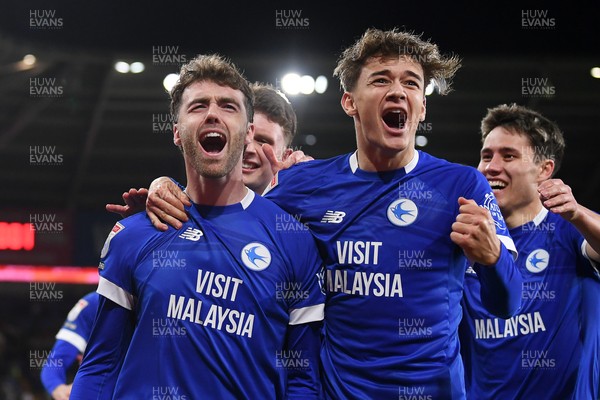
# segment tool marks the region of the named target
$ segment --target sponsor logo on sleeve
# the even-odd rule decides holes
[[[125,226],[118,222],[117,222],[112,229],[107,238],[101,251],[101,255],[100,256],[101,258],[105,258],[109,250],[111,240],[113,239],[115,235],[122,231],[125,227]]]

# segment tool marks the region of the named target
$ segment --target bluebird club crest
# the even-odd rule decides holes
[[[266,269],[270,265],[271,259],[271,255],[268,249],[263,245],[257,242],[253,242],[248,244],[242,249],[241,256],[242,261],[246,267],[252,270],[258,271]]]
[[[411,199],[401,198],[396,200],[389,205],[387,209],[387,216],[389,221],[393,224],[401,227],[406,226],[412,224],[416,220],[418,213],[418,209],[416,205]]]
[[[533,273],[537,273],[541,272],[548,266],[549,262],[549,254],[546,250],[542,249],[536,249],[529,254],[526,259],[526,266],[527,270]]]

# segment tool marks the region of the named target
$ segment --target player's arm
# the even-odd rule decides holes
[[[481,284],[481,297],[483,305],[491,313],[502,318],[508,318],[516,313],[521,303],[521,295],[522,277],[515,263],[513,255],[500,240],[497,234],[495,221],[487,209],[478,205],[474,200],[470,200],[460,197],[458,201],[459,207],[459,213],[452,227],[451,240],[461,248],[477,273]]]
[[[168,228],[167,224],[177,229],[181,228],[183,222],[187,221],[188,217],[185,211],[185,206],[191,206],[191,201],[185,193],[183,187],[168,177],[159,177],[152,182],[149,188],[148,198],[146,204],[146,211],[153,225],[160,230],[165,232]]]
[[[145,210],[156,228],[163,231],[168,229],[167,223],[178,230],[182,225],[181,221],[187,221],[188,217],[183,206],[190,206],[191,202],[180,186],[167,177],[159,177],[153,181],[148,189],[143,188],[137,189],[133,188],[122,194],[124,205],[114,204],[106,204],[106,210],[117,214],[124,218]]]
[[[125,204],[126,205],[112,204],[106,204],[105,208],[107,211],[119,214],[123,219],[134,214],[145,210],[145,206],[148,195],[148,189],[142,188],[138,189],[132,188],[130,190],[122,194],[122,198]]]
[[[515,264],[513,254],[501,243],[500,256],[494,265],[483,265],[475,263],[473,267],[480,282],[480,295],[482,303],[488,312],[503,319],[509,318],[517,313],[521,305],[522,276]]]
[[[307,230],[299,234],[295,234],[295,240],[286,242],[284,250],[292,257],[290,261],[292,281],[300,283],[298,291],[303,296],[293,296],[288,300],[289,322],[286,337],[285,348],[291,350],[286,354],[299,355],[302,368],[293,368],[288,371],[288,382],[287,399],[318,399],[321,395],[320,366],[320,354],[325,302],[324,280],[325,270],[322,258],[320,256],[313,237]]]
[[[183,190],[182,186],[177,184],[170,177],[159,177],[152,182],[149,188],[146,204],[146,211],[153,225],[158,229],[162,231],[166,231],[169,225],[177,229],[181,228],[183,222],[187,221],[188,217],[185,211],[185,206],[190,206],[191,202]],[[274,173],[282,169],[286,169],[299,162],[305,162],[314,159],[300,151],[286,152],[282,161],[278,160],[272,147],[265,143],[263,147],[266,156],[271,164]]]
[[[318,321],[295,325],[289,325],[286,337],[286,353],[300,356],[299,360],[293,360],[301,365],[295,365],[287,371],[288,382],[287,386],[286,399],[291,400],[319,399],[321,394],[321,388],[319,366],[320,339],[322,326],[322,321]]]
[[[131,311],[102,296],[101,295],[95,321],[82,363],[76,375],[71,392],[71,400],[108,399],[113,399],[113,393],[122,364],[131,339],[134,326],[133,316]]]
[[[80,353],[78,349],[72,344],[59,338],[55,343],[41,371],[40,378],[47,392],[56,400],[68,400],[71,389],[71,385],[66,384],[68,370],[76,361]]]
[[[69,400],[72,386],[72,384],[59,384],[51,393],[51,395],[52,399],[57,400]]]
[[[600,262],[600,215],[585,207],[577,203],[570,187],[559,179],[551,179],[543,182],[538,186],[538,191],[543,205],[551,212],[558,214],[563,218],[571,223],[582,235],[586,241],[586,250],[588,257],[597,262]]]

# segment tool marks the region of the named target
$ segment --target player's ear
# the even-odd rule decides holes
[[[423,101],[422,108],[421,112],[419,116],[419,121],[424,121],[426,116],[426,99],[427,99],[425,95],[423,97]]]
[[[288,147],[283,150],[281,161],[284,161],[293,153],[293,149]]]
[[[174,125],[173,123],[173,141],[176,146],[181,147],[181,139],[179,130],[178,125],[176,122]]]
[[[344,92],[341,99],[341,105],[347,115],[351,116],[355,116],[357,113],[356,105],[355,104],[352,94],[348,92]]]
[[[538,178],[538,182],[541,182],[551,178],[554,172],[555,164],[554,160],[550,159],[544,159],[540,164],[540,170]]]

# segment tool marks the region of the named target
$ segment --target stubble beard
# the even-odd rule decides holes
[[[204,156],[195,135],[186,135],[186,137],[182,142],[182,147],[184,155],[188,158],[192,166],[199,176],[214,179],[222,178],[229,174],[241,160],[244,146],[244,142],[245,132],[243,131],[232,135],[225,148],[226,154],[224,158],[217,160],[210,159]]]

